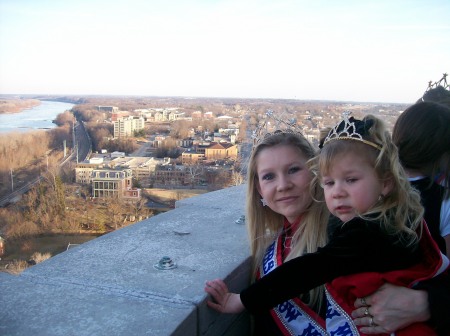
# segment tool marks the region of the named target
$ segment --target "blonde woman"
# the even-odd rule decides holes
[[[314,175],[308,170],[307,161],[316,156],[316,150],[300,133],[281,131],[266,135],[255,147],[249,161],[248,173],[247,212],[246,218],[252,255],[254,259],[254,273],[256,280],[266,275],[284,262],[308,252],[313,252],[326,243],[326,230],[329,214],[323,202],[315,202],[311,195],[319,198],[321,194],[318,186],[310,192],[310,184]],[[274,335],[281,331],[285,334],[288,330],[299,333],[305,330],[314,330],[319,334],[325,334],[324,320],[314,313],[326,308],[323,304],[323,287],[318,287],[299,297],[284,302],[268,312],[255,316],[255,335],[269,334],[271,329]]]

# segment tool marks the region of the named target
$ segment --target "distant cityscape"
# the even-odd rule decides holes
[[[91,186],[93,198],[117,196],[130,201],[141,199],[141,188],[205,188],[214,184],[218,179],[223,182],[217,184],[223,186],[241,184],[244,178],[240,175],[244,170],[241,164],[247,160],[249,151],[244,150],[244,144],[251,145],[250,130],[266,118],[265,112],[270,106],[278,117],[293,120],[295,124],[311,142],[318,144],[320,129],[334,124],[345,110],[359,116],[370,113],[380,116],[391,128],[397,117],[406,106],[398,104],[342,103],[309,102],[295,108],[285,106],[282,101],[270,104],[265,109],[260,106],[256,109],[250,104],[237,104],[222,110],[208,111],[203,108],[196,110],[172,107],[137,108],[130,111],[121,110],[116,106],[97,105],[95,109],[103,114],[103,123],[113,124],[113,139],[137,138],[138,149],[132,153],[128,153],[117,151],[108,153],[106,149],[101,149],[75,165],[75,183]],[[179,151],[180,156],[173,158],[166,157],[160,158],[155,157],[156,150],[162,147],[170,139]],[[170,131],[177,123],[183,125],[185,135],[174,138]],[[153,125],[167,126],[167,132],[149,134],[148,130]],[[202,125],[202,121],[211,121],[216,129],[207,129]],[[268,127],[275,128],[278,126],[269,122]]]
[[[9,272],[20,272],[30,265],[62,252],[74,244],[80,244],[97,236],[143,220],[174,208],[177,200],[242,184],[246,182],[246,168],[254,140],[254,131],[264,125],[264,132],[272,132],[280,126],[277,121],[285,120],[317,146],[321,130],[335,124],[346,111],[357,117],[369,114],[380,116],[390,128],[407,105],[345,102],[253,99],[106,97],[44,97],[49,100],[74,104],[71,110],[58,114],[54,121],[57,127],[24,136],[20,133],[2,138],[3,169],[0,204],[3,218],[0,229],[0,238],[6,238],[8,245],[2,245],[0,265]],[[63,245],[40,243],[39,238],[43,236]],[[42,97],[26,97],[38,104]],[[24,98],[14,97],[21,104]]]

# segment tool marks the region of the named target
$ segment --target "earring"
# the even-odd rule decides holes
[[[380,202],[384,199],[385,195],[384,194],[380,194],[378,198],[378,202]]]
[[[261,198],[261,202],[263,206],[267,206],[267,203],[265,199],[263,198]]]

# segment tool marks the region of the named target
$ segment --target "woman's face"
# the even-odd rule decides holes
[[[300,154],[299,150],[292,146],[288,145],[278,145],[263,149],[256,158],[257,186],[258,191],[269,207],[274,211],[285,216],[290,223],[293,223],[306,209],[312,201],[309,191],[309,187],[312,176],[306,165],[308,160],[305,156]]]

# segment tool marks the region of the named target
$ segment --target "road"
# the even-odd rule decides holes
[[[41,177],[40,177],[34,181],[30,182],[25,185],[18,188],[13,192],[6,196],[0,199],[0,207],[3,207],[10,203],[13,203],[20,199],[22,195],[28,191],[36,184],[40,181]]]
[[[143,142],[145,143],[141,143],[138,149],[132,153],[129,154],[130,157],[145,157],[150,156],[149,153],[149,152],[153,150],[153,149],[150,142]]]
[[[81,121],[76,123],[75,128],[75,140],[77,147],[74,154],[74,161],[81,162],[88,158],[92,151],[92,143],[88,134],[85,127],[84,123]],[[78,155],[78,160],[77,158]]]

